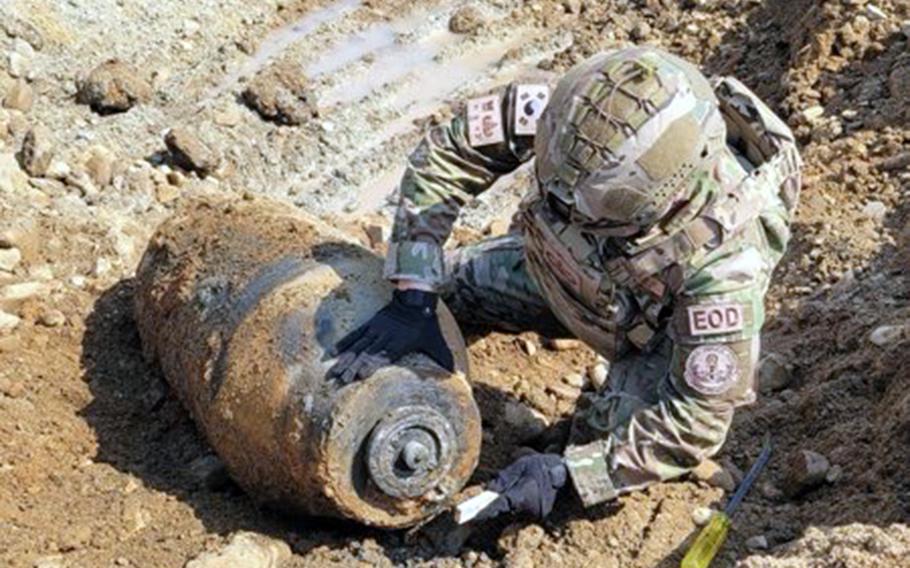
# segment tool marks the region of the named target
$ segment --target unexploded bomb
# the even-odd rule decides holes
[[[467,481],[477,463],[481,438],[480,417],[467,380],[467,357],[463,340],[448,310],[439,308],[443,331],[456,359],[456,372],[449,373],[418,353],[378,370],[366,380],[346,385],[325,378],[334,344],[388,301],[392,288],[382,277],[382,260],[319,220],[274,204],[233,201],[199,202],[186,206],[156,231],[137,271],[136,316],[145,354],[159,362],[164,374],[234,478],[246,490],[266,504],[307,514],[343,517],[386,528],[413,525],[438,510]]]

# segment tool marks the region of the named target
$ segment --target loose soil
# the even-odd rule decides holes
[[[693,478],[669,483],[587,510],[566,498],[545,524],[500,519],[469,535],[447,533],[439,522],[415,532],[381,532],[346,522],[284,517],[260,508],[232,483],[208,484],[191,465],[212,453],[156,368],[144,361],[132,313],[135,268],[151,232],[184,199],[228,194],[265,196],[321,216],[366,244],[391,223],[389,198],[408,152],[428,125],[447,119],[463,99],[518,78],[549,80],[592,53],[631,41],[661,45],[718,73],[735,75],[765,98],[797,132],[806,166],[803,195],[791,245],[768,295],[764,348],[784,360],[790,381],[739,412],[718,462],[735,477],[752,463],[767,431],[776,445],[769,467],[742,507],[716,566],[910,566],[910,302],[910,154],[910,4],[899,0],[764,0],[500,0],[403,2],[399,0],[157,2],[13,0],[0,6],[0,94],[30,86],[33,104],[0,110],[0,249],[18,248],[23,260],[0,273],[0,309],[21,319],[14,329],[0,333],[0,563],[11,566],[180,566],[205,551],[220,550],[238,531],[252,531],[289,544],[294,554],[280,566],[582,566],[675,566],[697,530],[692,515],[697,506],[721,507],[724,491]],[[595,363],[595,355],[581,345],[548,349],[541,337],[469,330],[475,394],[484,418],[484,448],[474,481],[481,483],[525,449],[559,445],[579,393],[560,380]],[[78,80],[112,57],[131,63],[152,87],[153,97],[125,112],[100,115],[75,100]],[[306,73],[307,107],[297,126],[247,108],[246,86],[291,62]],[[502,225],[528,184],[527,172],[520,172],[469,206],[452,242],[469,242]],[[833,464],[826,483],[793,499],[781,495],[787,463],[804,448],[822,453]],[[220,157],[218,168],[206,175],[183,170],[165,148],[166,130],[182,126]],[[14,158],[29,130],[38,124],[52,131],[57,161],[44,178],[28,178]],[[475,7],[470,29],[449,26],[450,15],[467,3]],[[98,173],[99,146],[114,158],[110,177]],[[764,535],[768,549],[749,548],[747,539]],[[882,326],[896,326],[888,341],[879,341]]]

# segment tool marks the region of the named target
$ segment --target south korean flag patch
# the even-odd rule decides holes
[[[537,123],[547,105],[549,98],[549,89],[547,85],[529,84],[525,85],[517,85],[516,90],[514,117],[514,131],[517,136],[532,136],[536,134]]]
[[[702,394],[710,396],[719,395],[725,393],[737,383],[741,373],[736,353],[729,347],[725,345],[703,345],[694,349],[689,355],[685,363],[684,377],[687,384],[696,391]]]

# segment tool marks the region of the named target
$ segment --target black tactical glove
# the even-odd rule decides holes
[[[410,352],[422,352],[450,371],[454,370],[453,356],[444,339],[439,324],[436,311],[438,297],[435,293],[418,290],[396,290],[391,301],[363,325],[340,340],[335,347],[335,352],[340,353],[338,361],[329,371],[329,376],[338,377],[344,382],[349,382],[357,378],[366,378],[381,365],[393,362]]]
[[[555,454],[534,454],[520,458],[500,472],[496,478],[487,485],[486,489],[499,493],[499,497],[477,515],[474,519],[481,520],[493,518],[503,513],[526,513],[538,519],[544,519],[552,510],[558,493],[567,483],[568,473],[562,456]]]

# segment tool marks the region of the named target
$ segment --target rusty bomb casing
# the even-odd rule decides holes
[[[158,361],[165,376],[237,483],[265,504],[303,514],[342,517],[386,528],[411,526],[440,509],[465,484],[477,464],[481,439],[480,416],[470,390],[465,343],[449,311],[440,306],[440,318],[445,336],[456,358],[456,371],[451,374],[420,353],[380,369],[366,380],[344,385],[324,377],[332,363],[331,348],[340,338],[360,325],[391,298],[391,286],[382,277],[382,260],[324,223],[288,207],[266,202],[198,201],[185,206],[156,231],[138,269],[135,311],[144,351],[149,358]]]

